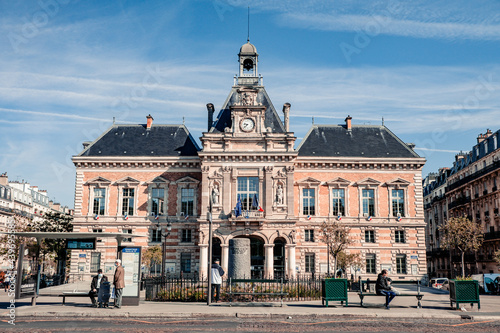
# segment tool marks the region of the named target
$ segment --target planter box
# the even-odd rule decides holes
[[[333,279],[326,279],[322,281],[322,305],[325,305],[325,301],[328,308],[328,301],[340,301],[343,305],[345,301],[345,306],[348,306],[348,296],[347,291],[348,283],[347,279],[337,279],[331,278]]]
[[[462,303],[470,303],[472,307],[474,303],[478,303],[478,309],[480,309],[479,289],[479,285],[477,280],[468,281],[456,280],[449,280],[450,294],[450,306],[453,307],[453,303],[457,304],[456,305],[456,309],[460,309],[459,304]]]

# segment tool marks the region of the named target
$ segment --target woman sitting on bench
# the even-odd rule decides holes
[[[392,280],[388,277],[387,278],[388,272],[384,269],[378,276],[376,284],[376,292],[378,295],[382,295],[386,296],[386,301],[385,305],[386,309],[390,309],[389,304],[393,299],[396,295],[396,293],[391,290],[391,288],[390,284]]]

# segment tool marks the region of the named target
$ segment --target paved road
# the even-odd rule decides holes
[[[212,319],[207,318],[176,320],[148,319],[144,320],[129,318],[116,318],[112,320],[94,319],[89,318],[76,320],[67,318],[63,320],[37,319],[24,319],[17,321],[16,326],[6,329],[4,322],[0,327],[0,331],[17,332],[131,332],[137,333],[144,332],[272,332],[276,333],[283,332],[291,333],[296,332],[361,332],[365,333],[378,332],[451,332],[455,333],[470,332],[500,332],[500,321],[484,320],[473,321],[466,319],[447,320],[439,319],[398,319],[354,317],[337,318],[328,319],[322,318],[311,319],[297,318],[285,318],[281,320],[232,318]]]

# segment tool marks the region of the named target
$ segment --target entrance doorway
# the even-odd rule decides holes
[[[285,278],[285,245],[286,241],[282,238],[277,238],[274,242],[273,256],[274,260],[274,278],[278,279],[281,278]]]
[[[222,253],[221,248],[221,241],[219,238],[213,237],[212,240],[212,262],[211,264],[217,259],[221,260]]]

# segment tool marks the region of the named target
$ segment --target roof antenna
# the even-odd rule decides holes
[[[249,20],[250,20],[250,16],[249,5],[248,8],[248,17],[247,21],[248,25],[247,30],[247,42],[249,42],[249,29],[250,25]]]
[[[312,118],[312,125],[314,125],[314,115]]]
[[[183,125],[185,125],[185,117],[181,118],[183,119]]]
[[[113,117],[113,125],[115,125],[115,117]]]
[[[384,126],[384,117],[382,117],[382,126]]]

